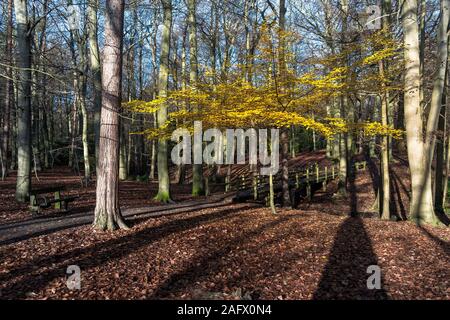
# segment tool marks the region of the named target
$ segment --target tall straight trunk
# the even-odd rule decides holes
[[[187,30],[188,29],[184,28],[183,37],[181,48],[182,52],[181,53],[181,88],[182,90],[186,90],[187,86],[187,77],[186,56],[186,46]],[[185,183],[186,171],[186,167],[183,163],[178,166],[178,172],[177,176],[178,180],[178,184],[182,184]],[[184,102],[182,104],[182,108],[186,110],[187,104],[188,103]],[[215,72],[212,73],[215,74]]]
[[[245,60],[244,67],[245,65],[243,79],[249,83],[253,82],[252,81],[251,50],[250,24],[250,9],[253,8],[253,4],[254,6],[253,0],[245,0],[244,7],[244,21],[245,43]]]
[[[425,101],[424,100],[424,84],[425,56],[425,51],[426,29],[426,0],[420,0],[420,4],[419,8],[420,14],[419,28],[420,36],[419,48],[420,62],[420,99],[421,107],[424,108]]]
[[[76,36],[77,30],[70,30],[70,50],[72,58],[73,78],[73,91],[74,95],[72,103],[73,107],[71,115],[71,128],[70,126],[71,134],[70,138],[71,142],[69,152],[69,166],[78,168],[78,160],[76,154],[76,138],[78,133],[79,117],[79,89],[78,66],[76,54]],[[72,6],[72,1],[68,0],[68,4]]]
[[[197,49],[197,45],[196,12],[196,0],[188,0],[188,13],[189,35],[189,39],[190,69],[190,86],[197,86],[198,78],[198,68]],[[193,164],[192,191],[192,195],[196,196],[204,194],[203,173],[202,164]],[[200,144],[196,144],[193,151],[195,155],[197,153],[202,153],[202,147]]]
[[[151,49],[152,55],[153,79],[152,99],[156,99],[158,95],[158,85],[157,80],[158,76],[157,67],[157,33],[156,31],[153,33]],[[157,150],[157,142],[154,138],[151,142],[151,155],[150,168],[149,179],[154,181],[155,177],[156,166]],[[158,125],[157,120],[157,114],[155,111],[153,114],[153,128],[157,128]],[[153,20],[154,28],[157,28],[157,13],[154,9],[153,16]]]
[[[390,188],[389,165],[389,140],[387,136],[383,136],[381,143],[381,185],[380,192],[382,196],[381,204],[380,208],[381,214],[381,218],[384,220],[390,220]],[[382,125],[388,126],[388,96],[386,91],[383,91],[381,98],[381,113]],[[381,77],[384,77],[384,62],[380,60],[380,73]]]
[[[122,120],[120,128],[120,141],[119,162],[119,179],[121,180],[125,180],[128,178],[127,161],[127,130]]]
[[[346,133],[341,133],[338,138],[339,146],[339,174],[338,187],[337,194],[341,196],[347,196],[348,167],[348,145],[347,141],[348,141]],[[340,107],[339,114],[342,118],[345,113],[345,106],[347,103],[347,97],[343,96],[340,100]]]
[[[380,188],[381,200],[380,213],[383,220],[390,220],[390,186],[389,163],[389,136],[383,136],[381,142],[381,190]],[[382,81],[381,110],[381,121],[382,125],[387,127],[389,124],[388,112],[389,104],[389,97],[384,80],[386,72],[388,71],[386,67],[387,63],[382,59],[379,63],[379,71]],[[383,0],[382,13],[383,16],[390,13],[390,0]],[[383,18],[382,25],[384,32],[388,34],[390,31],[389,19]]]
[[[417,0],[405,0],[403,7],[402,18],[404,33],[405,79],[405,91],[404,102],[405,124],[407,136],[408,157],[410,166],[412,193],[410,205],[410,218],[420,224],[425,223],[436,224],[437,220],[434,210],[431,182],[431,162],[434,152],[435,139],[434,134],[437,128],[439,114],[448,55],[447,48],[447,36],[449,0],[441,1],[441,21],[439,29],[438,64],[438,69],[435,75],[431,104],[427,124],[427,130],[424,138],[423,129],[423,115],[420,101],[420,65],[419,34],[417,10]]]
[[[434,155],[436,143],[436,131],[437,131],[440,118],[445,118],[445,114],[441,116],[441,112],[445,112],[445,106],[442,101],[445,101],[444,93],[446,81],[448,64],[448,29],[450,18],[450,0],[444,0],[440,1],[441,17],[438,34],[438,59],[437,70],[434,81],[429,115],[427,123],[425,145],[426,152],[425,153],[426,172],[427,176],[426,180],[431,190],[432,163]],[[433,211],[427,213],[425,220],[430,223],[437,223],[438,220]],[[435,208],[438,210],[443,211],[442,204],[442,195],[435,195]],[[440,167],[436,167],[436,173],[441,175],[443,171],[442,158],[439,159]],[[440,194],[443,189],[441,185],[439,192]],[[443,151],[440,156],[443,157]]]
[[[124,0],[106,0],[105,21],[105,46],[103,51],[102,90],[102,104],[100,130],[99,152],[102,156],[98,158],[98,174],[96,196],[96,203],[94,223],[94,228],[102,230],[114,230],[118,228],[127,228],[120,211],[119,200],[119,146],[120,116],[119,118],[122,92],[122,60],[123,38],[124,4]]]
[[[348,169],[349,151],[349,147],[351,147],[351,142],[350,133],[343,133],[339,135],[339,177],[337,194],[344,196],[347,194]],[[343,46],[346,42],[348,26],[348,12],[349,8],[348,4],[348,0],[339,0],[342,8],[342,27],[340,39]],[[339,117],[353,120],[348,116],[352,114],[350,111],[351,108],[348,102],[348,97],[344,94],[340,98],[339,103],[339,107],[336,114],[339,114]],[[344,54],[344,64],[347,65],[348,63],[348,56]],[[341,51],[345,51],[345,47],[341,46]]]
[[[448,200],[447,194],[448,190],[448,180],[449,182],[448,176],[450,172],[450,135],[447,134],[445,153],[445,165],[443,177],[443,184],[442,201],[444,209],[446,205]]]
[[[41,86],[40,90],[41,96],[39,102],[38,115],[40,123],[39,134],[42,138],[43,146],[43,152],[41,152],[45,168],[49,168],[49,156],[50,148],[48,126],[48,122],[47,120],[49,100],[47,90],[48,83],[47,68],[44,63],[40,68],[44,74],[40,75],[41,82]],[[43,4],[43,18],[40,24],[40,37],[38,46],[39,50],[39,61],[44,61],[44,55],[47,49],[47,39],[46,35],[48,6],[48,0],[45,0]]]
[[[71,33],[71,48],[74,71],[74,76],[75,104],[76,105],[75,110],[79,110],[81,114],[81,137],[83,149],[84,176],[87,183],[89,181],[91,174],[91,169],[89,155],[89,143],[88,138],[89,132],[88,115],[86,103],[87,85],[87,72],[88,70],[87,59],[86,36],[87,32],[80,33],[77,28],[72,28]],[[75,121],[74,125],[78,125],[78,116]],[[77,60],[76,50],[78,50],[79,59]],[[72,0],[69,0],[67,4],[72,5]],[[79,161],[75,155],[75,161]],[[78,171],[78,163],[76,163],[76,167]],[[74,139],[75,135],[71,137]]]
[[[145,148],[144,139],[143,135],[137,135],[136,139],[135,150],[136,175],[142,175],[144,171],[144,158]],[[142,37],[139,41],[138,60],[138,77],[139,99],[142,100],[143,98],[144,83],[143,79],[144,75],[143,68],[143,46],[144,46]],[[143,124],[144,118],[143,114],[137,114],[137,121],[138,131],[142,132],[144,128]]]
[[[132,14],[133,18],[132,23],[132,30],[130,38],[130,46],[131,46],[128,50],[127,74],[128,76],[128,102],[137,98],[137,88],[135,64],[137,44],[137,30],[138,26],[137,23],[138,15],[136,1],[132,5]],[[131,121],[132,122],[128,121],[127,130],[127,134],[125,137],[127,141],[127,145],[126,170],[127,176],[131,173],[132,167],[133,169],[137,166],[133,156],[136,143],[136,135],[132,135],[129,133],[133,131],[136,124],[136,115],[134,112],[131,116]]]
[[[94,115],[95,148],[95,157],[97,163],[98,157],[100,125],[100,112],[102,104],[102,91],[101,93],[102,85],[100,59],[100,55],[98,41],[98,20],[97,16],[98,0],[88,0],[87,15],[88,31],[89,53],[90,66],[93,82]]]
[[[31,186],[31,69],[31,44],[27,6],[26,0],[14,0],[14,6],[16,18],[16,27],[17,47],[18,53],[16,63],[19,68],[19,81],[17,85],[18,92],[17,107],[16,113],[17,117],[17,144],[18,168],[17,173],[16,196],[17,201],[24,202],[28,199]]]
[[[86,42],[80,38],[79,44],[80,60],[80,68],[78,84],[79,86],[79,103],[82,119],[82,135],[83,155],[84,171],[84,175],[86,182],[89,181],[91,174],[91,170],[89,154],[89,142],[88,138],[89,134],[89,118],[86,103],[87,81],[87,57]]]
[[[280,141],[281,145],[281,158],[282,180],[282,203],[283,207],[291,206],[290,196],[289,189],[289,169],[288,165],[289,155],[289,128],[282,128],[281,131]],[[279,27],[280,31],[279,48],[279,74],[282,83],[285,83],[286,73],[287,73],[286,58],[285,49],[286,51],[286,44],[284,40],[284,33],[286,30],[286,4],[285,0],[279,0]]]
[[[447,182],[447,171],[445,163],[446,163],[445,146],[446,134],[447,110],[446,102],[447,102],[445,90],[442,96],[442,102],[440,110],[440,114],[438,124],[438,131],[439,135],[438,140],[436,146],[436,163],[434,185],[434,207],[437,212],[444,212],[444,197],[445,185]],[[447,75],[446,77],[445,77],[447,82]]]
[[[336,50],[334,42],[334,28],[332,18],[333,14],[332,9],[333,11],[331,0],[324,0],[323,3],[324,16],[325,28],[325,41],[330,50],[331,54],[335,54],[335,50]],[[327,156],[332,158],[337,159],[339,155],[339,138],[333,139],[327,139]],[[327,116],[334,117],[339,113],[338,106],[334,97],[330,102],[329,106],[327,106]]]
[[[18,99],[18,85],[17,83],[13,83],[13,103],[11,111],[11,137],[10,141],[11,147],[10,146],[11,151],[10,164],[9,169],[11,170],[15,170],[17,166],[17,110],[16,103]]]
[[[160,65],[159,76],[159,97],[167,97],[169,70],[170,46],[170,36],[172,21],[172,4],[171,0],[162,0],[163,10],[163,23],[161,45]],[[168,163],[168,144],[166,138],[160,138],[158,141],[157,160],[158,178],[158,193],[155,198],[157,200],[163,202],[171,202],[170,191],[170,181]],[[168,106],[164,104],[157,112],[157,122],[159,127],[163,126],[166,122],[168,117]]]
[[[10,114],[14,104],[14,96],[13,81],[11,80],[13,76],[12,69],[11,67],[6,67],[6,76],[10,79],[6,79],[5,98],[5,106],[4,111],[3,122],[2,145],[0,146],[3,159],[1,177],[3,179],[7,176],[9,161],[10,145],[9,147],[10,135],[10,126],[11,118]],[[12,65],[12,57],[13,37],[12,33],[13,25],[13,0],[8,0],[7,9],[7,19],[6,42],[6,52],[5,50],[6,64],[8,65]]]

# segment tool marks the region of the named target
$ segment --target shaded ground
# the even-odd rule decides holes
[[[55,299],[163,299],[167,298],[188,299],[192,298],[261,299],[450,299],[450,230],[446,228],[420,228],[408,222],[387,222],[376,219],[371,209],[375,200],[371,175],[367,171],[356,176],[348,198],[332,198],[334,186],[330,185],[327,192],[318,193],[310,203],[302,203],[299,210],[279,210],[279,215],[272,215],[268,209],[252,204],[219,204],[207,208],[159,217],[136,216],[131,230],[112,233],[93,232],[89,224],[55,232],[0,246],[0,298]],[[152,205],[148,184],[131,182],[122,186],[122,203],[128,206],[145,204]],[[81,290],[70,291],[66,286],[66,267],[77,264],[81,269]],[[382,274],[382,290],[368,290],[366,284],[368,276],[367,267],[371,265],[380,265]],[[403,176],[405,170],[399,167],[398,174],[399,193],[403,206],[407,209],[407,195],[400,183],[408,185]],[[362,214],[358,217],[348,217],[352,207]],[[9,212],[23,223],[23,213]],[[91,206],[91,197],[86,194],[85,201]],[[2,194],[2,202],[13,195]],[[3,219],[0,228],[8,225]],[[133,188],[131,193],[124,186]],[[7,216],[7,209],[1,214]]]
[[[352,218],[311,211],[285,211],[274,217],[267,209],[241,204],[146,220],[137,223],[132,230],[113,233],[95,233],[87,226],[55,233],[0,247],[0,286],[3,299],[16,298],[46,299],[50,298],[105,299],[133,298],[137,299],[225,297],[230,299],[243,296],[258,299],[358,298],[363,299],[389,298],[393,299],[450,298],[449,244],[450,234],[448,229],[422,229],[407,222],[385,222],[368,218]],[[383,291],[370,291],[365,288],[367,266],[377,264],[381,267],[383,278]],[[81,290],[72,292],[65,286],[67,265],[79,265],[82,271]]]

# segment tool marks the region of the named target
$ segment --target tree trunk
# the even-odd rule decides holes
[[[289,157],[289,128],[282,128],[280,140],[281,144],[281,158],[282,180],[282,203],[283,207],[287,207],[291,206],[289,187],[289,169],[288,165]],[[279,26],[281,35],[279,41],[279,74],[281,78],[282,83],[285,83],[286,79],[286,61],[285,50],[286,44],[284,40],[284,33],[286,28],[285,24],[286,14],[286,5],[285,0],[279,0]]]
[[[389,164],[389,141],[388,136],[383,136],[381,144],[381,184],[380,189],[382,196],[382,204],[380,208],[381,214],[381,218],[384,220],[390,220],[390,187]],[[388,126],[388,99],[387,92],[384,91],[381,98],[381,111],[382,125]],[[382,60],[380,63],[380,74],[384,75],[384,64]]]
[[[402,21],[404,33],[405,77],[405,89],[404,103],[405,123],[407,138],[408,157],[410,166],[412,193],[410,205],[410,219],[418,223],[437,223],[432,196],[431,179],[431,161],[434,149],[434,131],[436,130],[442,96],[447,59],[447,50],[448,0],[441,2],[442,16],[439,31],[439,69],[436,74],[427,126],[426,139],[424,143],[423,128],[423,115],[420,101],[420,64],[419,33],[417,11],[417,0],[405,0],[402,15]]]
[[[5,98],[5,104],[3,122],[2,144],[0,147],[2,150],[2,157],[3,159],[1,176],[2,180],[7,176],[9,163],[9,153],[10,145],[9,147],[10,135],[10,124],[11,118],[10,114],[14,104],[14,96],[13,81],[11,80],[13,76],[12,69],[11,67],[6,67],[6,76],[10,79],[6,79]],[[8,0],[7,9],[7,19],[6,42],[6,49],[5,54],[6,60],[6,64],[11,65],[12,63],[12,57],[13,37],[12,33],[13,25],[13,4],[12,0]]]
[[[87,14],[88,32],[89,49],[90,67],[92,75],[93,81],[94,109],[94,121],[95,143],[95,157],[97,162],[98,158],[100,123],[100,112],[102,104],[102,91],[101,93],[102,86],[99,48],[98,43],[98,20],[97,16],[98,0],[88,0]]]
[[[389,162],[389,136],[383,136],[381,143],[381,190],[382,199],[380,208],[381,218],[384,220],[390,220],[390,185]],[[387,67],[386,68],[387,63],[382,59],[379,63],[379,71],[382,82],[381,108],[381,122],[383,126],[389,126],[388,110],[389,108],[389,97],[384,80]],[[390,14],[390,1],[383,0],[382,14]],[[383,29],[385,33],[390,33],[390,28],[389,21],[385,17],[382,21]]]
[[[188,0],[188,17],[189,27],[190,69],[190,86],[197,86],[198,78],[198,70],[197,49],[197,45],[196,12],[196,0]],[[204,193],[203,175],[202,164],[193,164],[192,191],[192,195],[195,196],[203,195]],[[193,154],[202,153],[202,148],[201,144],[195,144]]]
[[[79,102],[82,119],[82,138],[83,152],[84,174],[85,179],[87,184],[89,180],[91,175],[91,169],[89,155],[89,139],[88,141],[89,132],[88,113],[86,103],[87,77],[87,55],[86,44],[85,40],[79,39],[78,44],[79,44],[80,60],[80,64],[79,81],[78,79],[79,87]]]
[[[445,112],[445,107],[443,103],[445,100],[444,93],[446,81],[448,62],[448,28],[450,17],[450,0],[443,0],[440,2],[441,14],[441,19],[438,34],[438,58],[437,71],[435,75],[429,114],[427,124],[425,146],[426,152],[424,153],[426,166],[427,184],[429,180],[430,188],[431,188],[432,164],[436,143],[436,132],[441,117],[445,119],[445,115],[441,116],[441,112]],[[432,210],[426,216],[425,221],[429,223],[436,223],[439,221]],[[436,168],[436,174],[442,175],[443,170],[442,159],[443,153],[442,151],[441,157],[438,161]],[[442,205],[442,195],[435,195],[435,204],[439,205],[434,207],[439,210],[443,210]],[[440,186],[439,194],[442,192],[442,186]]]
[[[31,43],[29,31],[29,23],[27,9],[27,4],[26,0],[14,0],[14,6],[16,18],[17,30],[17,45],[18,55],[16,65],[20,68],[19,73],[17,108],[17,138],[18,160],[17,180],[16,189],[16,199],[20,202],[24,202],[28,200],[31,184],[31,92]]]
[[[447,181],[446,177],[447,173],[445,162],[446,158],[445,151],[446,125],[447,118],[446,105],[446,95],[444,89],[444,93],[442,96],[442,102],[438,124],[438,140],[436,146],[436,163],[434,185],[434,207],[437,212],[444,212],[445,205],[444,200],[444,195],[445,185]]]
[[[126,128],[122,120],[120,128],[120,144],[119,165],[119,179],[123,181],[127,179],[128,178],[127,161],[127,135]]]
[[[103,53],[102,94],[102,103],[99,148],[99,152],[102,156],[98,160],[98,174],[96,196],[96,203],[94,223],[94,228],[102,230],[114,230],[118,228],[127,228],[121,214],[119,203],[119,143],[120,119],[119,114],[120,110],[122,87],[121,89],[122,71],[123,29],[124,13],[124,0],[106,0],[105,29],[105,45]]]
[[[170,34],[172,22],[172,5],[171,0],[162,0],[163,8],[163,23],[161,45],[160,65],[159,76],[159,97],[167,97],[169,70],[170,44]],[[158,139],[157,158],[158,180],[158,193],[155,198],[157,200],[163,202],[171,202],[170,191],[170,181],[168,163],[168,144],[165,138]],[[163,126],[166,122],[168,117],[168,106],[163,104],[157,113],[157,122],[159,127]]]

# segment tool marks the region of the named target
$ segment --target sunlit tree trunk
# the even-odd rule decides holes
[[[161,44],[160,66],[159,75],[159,97],[167,97],[169,70],[170,44],[170,33],[172,21],[172,4],[171,0],[162,0],[163,10],[163,20]],[[168,163],[168,144],[166,138],[160,138],[158,141],[157,160],[158,178],[158,193],[155,198],[155,199],[162,202],[171,202],[170,191],[170,183]],[[166,122],[168,117],[168,106],[164,104],[160,108],[157,113],[157,122],[159,127],[163,126]]]
[[[88,121],[89,117],[87,109],[86,101],[87,81],[87,55],[86,44],[84,40],[82,40],[79,45],[80,51],[80,65],[81,71],[79,75],[79,99],[80,109],[82,117],[82,136],[83,154],[84,170],[84,174],[86,181],[89,181],[91,174],[91,170],[89,154],[89,142],[88,138],[89,134],[89,123]]]
[[[127,136],[126,127],[122,120],[121,122],[120,133],[120,141],[119,162],[119,179],[123,181],[127,179],[128,178],[127,161]]]
[[[343,133],[339,135],[339,175],[338,188],[337,193],[340,195],[345,196],[347,193],[348,170],[349,150],[351,139],[350,137],[351,133]],[[340,4],[342,9],[342,27],[340,41],[341,39],[342,46],[345,44],[347,38],[348,24],[348,13],[349,7],[348,0],[340,0]],[[339,117],[349,119],[354,120],[349,118],[352,113],[350,111],[351,107],[349,103],[348,98],[344,92],[339,101]],[[343,64],[344,63],[346,67],[348,63],[347,58],[348,60],[347,54],[344,54],[343,60],[344,58]],[[345,46],[340,49],[343,51],[345,50]]]
[[[16,20],[16,28],[17,46],[18,54],[16,60],[16,65],[20,68],[18,74],[19,78],[18,87],[18,94],[16,116],[17,114],[17,144],[18,168],[17,173],[16,196],[17,201],[24,202],[28,199],[31,186],[31,93],[31,45],[27,5],[26,0],[14,0],[14,5]]]
[[[197,43],[196,10],[196,0],[187,0],[188,8],[189,37],[189,41],[190,69],[190,86],[197,87],[198,77],[198,70],[197,47]],[[202,164],[193,164],[192,191],[192,195],[196,196],[204,194],[203,173]],[[202,153],[202,146],[195,143],[193,151],[195,153]]]
[[[389,140],[387,136],[383,136],[381,143],[381,184],[380,189],[382,197],[380,210],[381,212],[381,218],[384,220],[390,220],[390,188],[389,165]],[[388,126],[388,95],[383,84],[383,92],[381,96],[381,120],[383,126]],[[380,61],[379,66],[380,72],[380,76],[384,79],[384,61]]]
[[[389,137],[384,135],[381,139],[381,144],[380,148],[381,154],[381,186],[380,192],[382,196],[380,210],[382,220],[390,220],[390,186],[389,163]],[[385,127],[389,126],[388,112],[389,104],[389,97],[384,80],[387,72],[386,67],[387,63],[382,59],[379,63],[379,71],[382,81],[381,108],[381,122]],[[383,0],[382,15],[390,13],[390,0]],[[382,26],[385,33],[390,33],[390,28],[389,21],[384,17],[382,20]]]
[[[122,60],[123,38],[124,0],[106,0],[105,21],[105,46],[103,52],[102,89],[102,103],[99,148],[99,154],[102,155],[98,160],[98,171],[94,228],[102,230],[113,230],[119,228],[127,228],[121,214],[119,203],[119,141],[120,119],[119,115],[120,109],[122,90]]]
[[[441,2],[441,21],[439,31],[439,44],[438,69],[435,76],[432,98],[427,124],[427,130],[424,138],[423,127],[423,114],[420,101],[420,64],[419,33],[417,9],[417,0],[405,0],[403,7],[402,18],[404,33],[405,79],[405,93],[404,102],[405,124],[407,136],[408,157],[410,166],[412,193],[410,205],[410,218],[418,223],[429,223],[433,224],[437,222],[434,210],[431,182],[431,161],[434,151],[435,140],[434,131],[436,131],[442,96],[447,59],[447,40],[448,14],[448,0]]]

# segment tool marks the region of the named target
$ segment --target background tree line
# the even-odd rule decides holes
[[[314,85],[317,95],[307,94],[309,101],[297,93],[293,99],[299,107],[292,111],[315,121],[340,118],[348,128],[353,124],[378,122],[385,127],[405,130],[404,139],[397,140],[386,134],[366,135],[360,130],[337,130],[332,139],[301,123],[285,123],[281,131],[281,163],[284,177],[288,172],[287,161],[300,151],[326,148],[328,156],[340,165],[339,194],[346,195],[353,156],[362,153],[380,161],[379,211],[382,218],[390,219],[390,165],[399,156],[407,155],[411,177],[411,196],[410,217],[418,222],[437,223],[437,214],[445,210],[449,155],[447,104],[449,0],[389,0],[373,1],[349,0],[291,1],[254,0],[224,1],[122,0],[88,1],[5,0],[0,7],[0,85],[1,135],[0,162],[2,178],[10,174],[17,175],[16,199],[26,202],[31,186],[31,172],[58,165],[68,165],[81,175],[85,184],[95,175],[97,179],[96,225],[103,230],[126,226],[120,216],[118,181],[133,177],[158,178],[159,190],[156,199],[170,202],[169,148],[171,143],[163,135],[149,140],[143,135],[133,133],[163,127],[172,114],[184,108],[193,113],[203,110],[198,101],[170,103],[166,99],[174,92],[199,92],[202,86],[208,86],[211,92],[240,81],[256,89],[280,79],[279,94],[285,98],[296,84],[285,79],[305,79],[305,75],[314,74],[315,78],[301,85]],[[192,195],[204,195],[206,178],[202,166],[195,165],[191,168],[181,167],[176,169],[179,182],[192,182]],[[123,106],[123,102],[159,100],[167,101],[156,108],[136,112]],[[265,53],[264,44],[269,44],[275,57],[261,68],[261,55]],[[346,71],[338,78],[326,78],[336,67]],[[290,206],[286,185],[284,185],[283,205]],[[366,11],[370,5],[378,5],[380,12]]]

